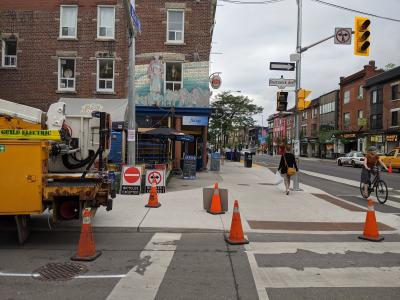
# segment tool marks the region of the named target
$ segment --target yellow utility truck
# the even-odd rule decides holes
[[[46,209],[54,221],[80,218],[83,207],[97,208],[101,206],[106,206],[108,211],[112,209],[112,200],[115,196],[112,183],[112,179],[105,167],[105,159],[108,154],[110,146],[110,135],[111,121],[108,113],[95,111],[86,113],[69,119],[65,114],[65,104],[61,102],[52,104],[47,112],[31,107],[0,99],[0,216],[15,216],[19,242],[23,243],[30,234],[30,215],[42,214]]]

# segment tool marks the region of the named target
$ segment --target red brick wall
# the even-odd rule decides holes
[[[194,1],[176,0],[136,0],[136,10],[142,24],[142,34],[138,34],[136,52],[139,54],[162,52],[186,54],[186,60],[193,61],[193,53],[197,50],[201,61],[208,61],[211,47],[212,33],[211,29],[214,20],[213,15],[213,9],[212,0],[203,0],[199,2]],[[186,7],[185,12],[184,45],[171,45],[165,44],[167,39],[166,35],[167,25],[167,14],[166,3],[185,3]],[[139,58],[138,63],[144,63],[151,58],[147,58],[142,62]]]
[[[127,94],[127,59],[128,45],[126,35],[126,16],[122,0],[63,0],[55,1],[33,0],[29,1],[19,0],[1,0],[0,11],[0,33],[13,33],[18,36],[18,58],[17,69],[0,69],[0,98],[25,104],[46,110],[49,104],[58,101],[59,97],[102,98],[125,98]],[[96,60],[94,59],[96,51],[115,52],[115,95],[96,94]],[[76,68],[76,94],[57,93],[58,63],[56,51],[77,51]],[[116,4],[116,16],[115,41],[96,41],[97,29],[97,4]],[[77,41],[57,40],[59,36],[59,24],[60,4],[78,4],[78,16]]]
[[[365,85],[366,79],[382,72],[381,70],[376,70],[375,62],[371,61],[369,65],[364,66],[363,70],[359,72],[349,76],[345,78],[341,78],[339,98],[338,123],[340,130],[351,131],[358,131],[360,127],[358,125],[358,110],[363,110],[363,117],[369,119],[369,105],[367,93],[366,89],[364,87],[363,94],[363,98],[358,100],[358,90],[360,85]],[[350,113],[350,126],[347,128],[345,128],[344,123],[344,113]],[[344,91],[350,91],[350,99],[349,103],[344,104]],[[361,131],[368,131],[368,127],[364,126]]]

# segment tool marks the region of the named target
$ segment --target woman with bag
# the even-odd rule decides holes
[[[286,189],[286,195],[289,195],[290,179],[290,177],[294,175],[298,172],[298,168],[296,162],[295,157],[291,152],[291,145],[286,145],[286,151],[282,154],[280,162],[278,169],[281,173],[284,179],[284,181]]]

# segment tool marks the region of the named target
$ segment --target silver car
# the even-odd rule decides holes
[[[350,165],[355,168],[357,167],[361,167],[363,165],[364,161],[364,155],[362,152],[356,151],[351,151],[344,156],[337,159],[337,163],[339,166],[346,165]]]

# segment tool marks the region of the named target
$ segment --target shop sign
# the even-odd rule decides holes
[[[185,125],[203,126],[207,126],[208,124],[208,117],[206,116],[183,116],[183,119],[182,124]]]
[[[387,135],[386,137],[386,141],[389,142],[397,142],[398,140],[398,136],[394,134],[392,135]]]
[[[367,119],[365,118],[359,118],[358,121],[358,126],[366,126],[367,124]]]
[[[215,74],[210,77],[210,83],[213,89],[217,89],[221,86],[222,82],[222,81],[221,77],[217,74]]]
[[[354,133],[350,134],[344,134],[343,137],[347,139],[354,138],[356,138],[356,134]]]
[[[370,137],[370,141],[373,142],[377,143],[381,143],[383,142],[382,135],[374,135]]]

